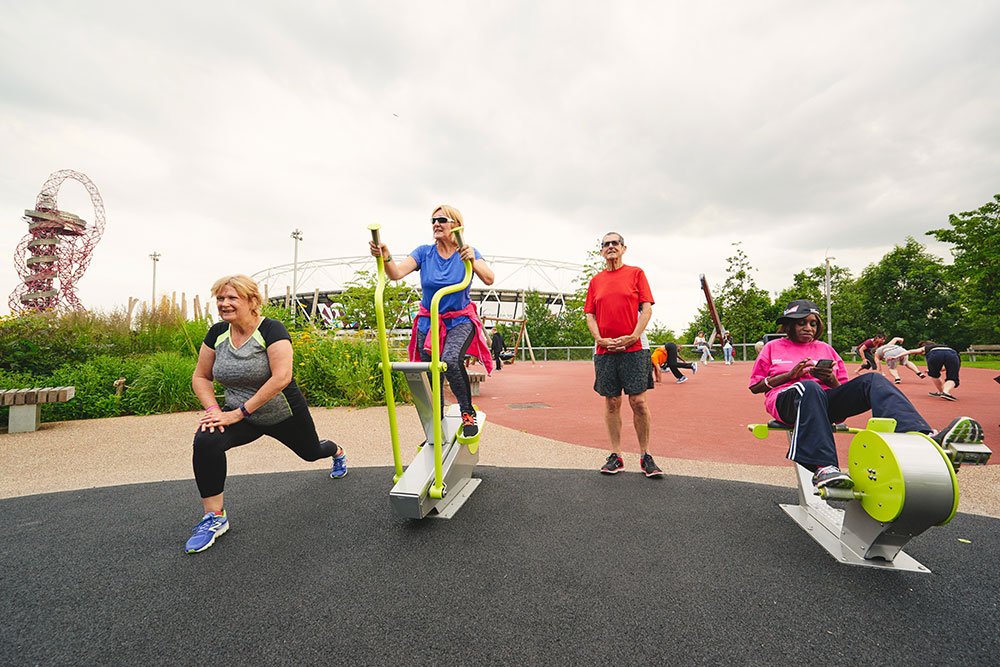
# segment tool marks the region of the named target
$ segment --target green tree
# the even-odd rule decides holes
[[[929,338],[960,346],[969,343],[969,333],[955,326],[960,320],[960,313],[955,305],[954,291],[947,278],[947,270],[941,259],[926,252],[925,247],[911,237],[907,237],[905,244],[896,246],[877,263],[868,266],[857,280],[857,291],[861,299],[863,311],[871,331],[880,330],[890,336],[903,336],[908,343],[916,343],[918,339]]]
[[[1000,253],[996,252],[1000,245],[1000,194],[996,194],[991,201],[974,211],[949,215],[950,228],[932,230],[926,233],[940,241],[953,244],[952,253],[954,262],[946,273],[956,288],[958,305],[962,314],[962,329],[971,343],[1000,342]],[[960,344],[953,340],[949,340],[952,345]]]
[[[871,335],[856,289],[856,282],[847,268],[831,264],[830,270],[831,286],[831,307],[834,333],[833,344],[836,349],[845,351]],[[774,318],[778,315],[777,311],[794,299],[808,299],[813,301],[819,306],[826,326],[826,309],[825,282],[826,270],[825,263],[796,273],[793,277],[792,285],[779,293],[774,302]]]
[[[734,343],[744,343],[756,341],[765,333],[773,329],[773,305],[767,292],[757,286],[753,274],[756,270],[743,250],[740,242],[734,242],[735,254],[727,258],[727,277],[718,293],[716,304],[723,326],[732,333]],[[715,327],[710,324],[706,332]]]
[[[337,298],[340,306],[341,320],[344,328],[355,329],[376,329],[376,314],[374,302],[377,279],[375,272],[370,270],[358,270],[350,282],[345,283],[345,288]],[[417,290],[405,283],[388,281],[383,292],[385,322],[387,329],[408,328],[411,324],[410,313],[420,298]]]

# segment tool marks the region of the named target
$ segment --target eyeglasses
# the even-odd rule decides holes
[[[621,245],[621,242],[618,240],[608,240],[610,241],[605,241],[601,243],[601,248],[606,248],[610,246],[616,246],[614,247]]]
[[[432,217],[431,220],[432,224],[444,224],[450,222],[456,222],[452,219],[447,217]]]

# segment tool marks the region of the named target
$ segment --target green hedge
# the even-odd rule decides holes
[[[75,386],[77,395],[66,403],[42,405],[42,421],[111,417],[131,414],[147,415],[200,409],[200,405],[191,388],[191,379],[197,360],[197,353],[209,325],[205,322],[186,322],[180,314],[165,307],[158,312],[142,312],[130,329],[123,314],[38,314],[0,319],[0,389],[51,386]],[[380,405],[385,402],[377,345],[369,339],[340,339],[331,332],[309,329],[292,332],[294,351],[294,375],[310,405],[323,407]],[[397,402],[407,402],[411,398],[402,373],[394,373]],[[120,378],[126,379],[122,393],[116,391],[115,383]],[[7,423],[7,409],[0,409],[0,426]]]

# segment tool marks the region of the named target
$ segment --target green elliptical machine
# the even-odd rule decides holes
[[[450,405],[446,414],[442,414],[442,374],[448,366],[440,360],[439,303],[444,296],[464,289],[470,284],[472,276],[471,262],[465,261],[465,276],[461,282],[441,288],[433,296],[430,308],[431,362],[390,362],[384,312],[383,296],[387,278],[381,255],[377,259],[378,272],[375,295],[375,303],[382,376],[384,384],[395,472],[390,497],[392,508],[400,517],[418,519],[426,517],[451,518],[471,495],[481,480],[472,476],[478,457],[479,440],[486,422],[486,414],[474,405],[479,429],[478,434],[468,439],[462,436],[462,421],[458,405]],[[425,433],[425,439],[405,472],[401,460],[392,377],[393,370],[404,374]],[[379,225],[370,225],[372,239],[376,246],[380,245]],[[461,234],[462,226],[451,230],[460,248],[464,245]]]

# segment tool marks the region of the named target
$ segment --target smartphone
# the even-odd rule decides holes
[[[833,359],[819,359],[815,364],[815,368],[826,369],[831,369],[833,365]]]

